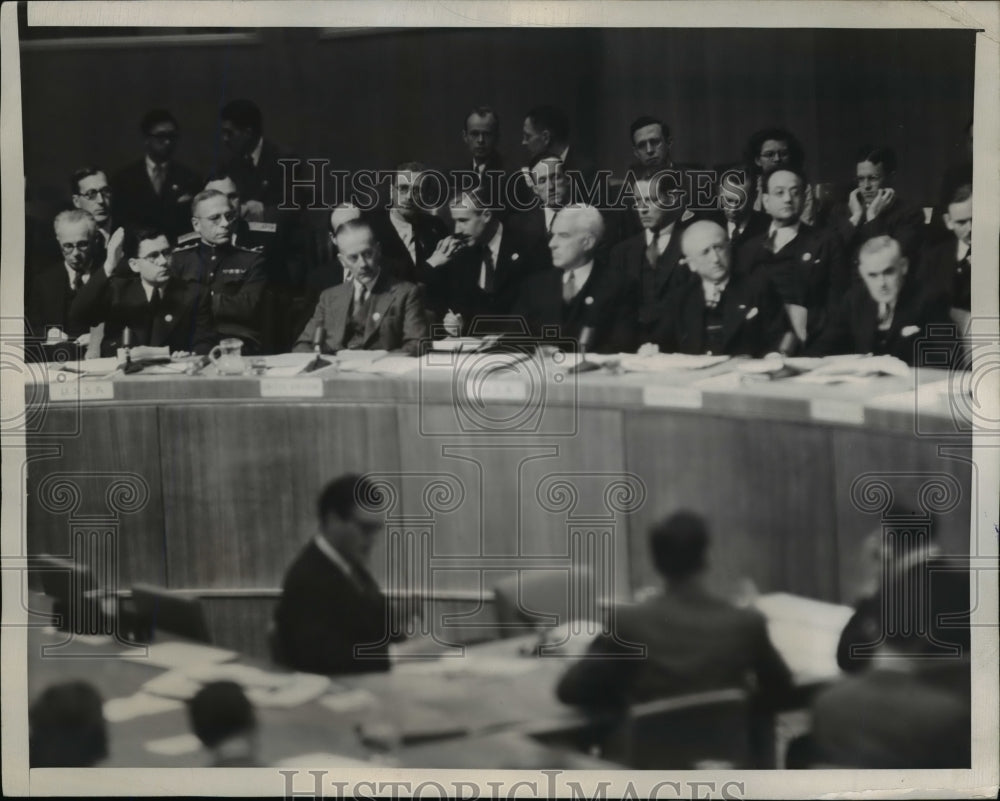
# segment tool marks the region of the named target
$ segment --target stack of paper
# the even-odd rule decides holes
[[[846,356],[827,357],[822,365],[814,367],[811,372],[798,376],[795,380],[807,383],[832,384],[865,381],[876,376],[885,375],[907,378],[911,375],[911,370],[905,362],[892,356],[867,356],[850,355]]]
[[[681,370],[694,370],[708,368],[727,361],[730,357],[723,355],[694,355],[674,353],[658,353],[647,355],[623,354],[621,358],[621,367],[630,372],[655,372]]]
[[[405,356],[387,356],[370,362],[353,361],[341,363],[341,370],[352,370],[359,373],[373,373],[389,375],[400,375],[415,371],[420,365],[418,358]]]
[[[168,641],[147,646],[145,652],[132,652],[122,655],[122,658],[133,659],[158,667],[173,668],[189,668],[195,666],[225,662],[235,658],[236,652],[202,644],[173,641]]]

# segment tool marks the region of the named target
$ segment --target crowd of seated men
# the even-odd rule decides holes
[[[950,345],[955,356],[969,319],[972,209],[971,166],[948,169],[934,220],[892,188],[897,159],[889,148],[864,146],[854,157],[855,187],[841,196],[805,177],[803,150],[793,133],[773,127],[751,135],[743,159],[706,170],[672,161],[670,128],[655,117],[640,117],[629,128],[636,162],[623,180],[596,170],[573,142],[565,113],[551,106],[534,107],[524,118],[522,142],[531,160],[520,170],[506,170],[497,151],[499,119],[488,106],[468,114],[462,136],[471,158],[447,176],[414,161],[393,170],[386,204],[342,200],[328,217],[322,249],[313,240],[305,210],[289,204],[294,183],[280,162],[287,155],[263,136],[262,114],[251,101],[235,100],[221,110],[220,132],[230,158],[202,177],[173,159],[180,127],[168,110],[151,110],[140,121],[146,155],[113,175],[89,166],[71,177],[71,204],[51,221],[56,247],[48,235],[30,237],[26,305],[28,359],[43,359],[52,342],[72,342],[86,358],[115,354],[127,330],[132,345],[166,346],[173,352],[204,353],[223,338],[238,338],[248,355],[310,349],[322,328],[321,350],[382,349],[416,355],[430,337],[500,333],[538,339],[551,330],[573,343],[586,331],[587,348],[600,352],[662,351],[743,355],[890,354],[912,365],[919,354],[916,343],[930,337]]]

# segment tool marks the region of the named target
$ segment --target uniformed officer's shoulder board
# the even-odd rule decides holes
[[[200,237],[200,235],[196,232],[192,231],[178,237],[177,242],[177,248],[192,246],[196,244]]]
[[[256,255],[263,253],[263,245],[251,247],[240,244],[233,245],[234,250],[244,253],[250,253]]]
[[[276,232],[276,223],[271,222],[251,221],[248,224],[248,230],[265,233],[272,233]]]

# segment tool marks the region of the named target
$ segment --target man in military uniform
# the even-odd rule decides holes
[[[260,302],[266,279],[263,254],[231,244],[237,215],[231,208],[227,196],[217,190],[204,190],[192,202],[192,224],[199,240],[175,251],[172,270],[183,280],[200,283],[210,289],[213,325],[220,337],[236,337],[244,341],[244,353],[251,354],[261,352]]]

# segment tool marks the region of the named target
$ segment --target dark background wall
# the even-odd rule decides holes
[[[383,169],[413,157],[440,167],[463,165],[467,156],[459,135],[467,109],[484,102],[495,107],[501,116],[501,150],[509,166],[525,163],[519,133],[525,109],[547,101],[568,109],[579,146],[593,155],[597,164],[620,172],[631,160],[628,123],[641,112],[660,115],[674,128],[674,158],[711,164],[738,158],[749,132],[769,124],[785,124],[803,139],[811,181],[840,181],[853,175],[853,151],[864,142],[889,144],[900,156],[899,190],[922,205],[932,204],[945,166],[962,157],[963,129],[972,113],[974,78],[974,32],[917,30],[553,29],[425,30],[323,34],[317,29],[264,29],[256,42],[239,44],[87,47],[28,43],[22,50],[22,74],[25,166],[32,206],[40,211],[68,198],[67,177],[74,168],[89,163],[114,169],[142,155],[137,120],[144,110],[158,105],[172,109],[182,124],[178,158],[204,172],[217,159],[217,112],[224,103],[240,95],[255,98],[265,114],[265,135],[303,157],[328,157],[334,167]]]

